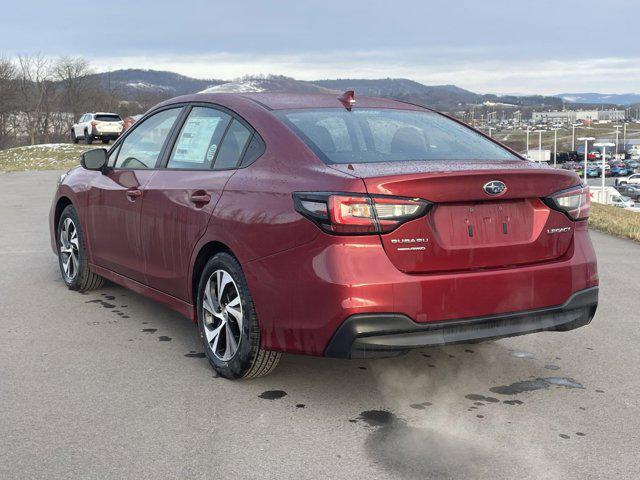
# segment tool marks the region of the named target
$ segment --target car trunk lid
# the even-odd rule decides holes
[[[426,216],[405,223],[391,233],[381,235],[381,240],[390,259],[399,269],[408,273],[440,272],[514,266],[555,260],[565,254],[571,246],[573,233],[573,222],[563,213],[551,209],[540,199],[561,190],[574,186],[580,182],[577,176],[570,172],[552,169],[527,161],[484,162],[414,162],[338,165],[331,166],[362,178],[369,194],[421,198],[434,203]],[[496,195],[489,195],[483,187],[494,180],[504,183],[506,190]]]

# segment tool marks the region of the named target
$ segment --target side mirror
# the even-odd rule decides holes
[[[108,160],[107,151],[103,148],[89,150],[81,154],[80,161],[81,166],[88,170],[103,171],[107,165]]]

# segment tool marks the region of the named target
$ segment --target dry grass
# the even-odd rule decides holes
[[[66,169],[78,165],[80,154],[96,146],[65,144],[43,144],[24,147],[19,147],[0,151],[0,171],[48,170],[61,169]]]
[[[608,205],[604,205],[592,202],[589,223],[590,227],[609,234],[630,239],[640,243],[640,213]]]

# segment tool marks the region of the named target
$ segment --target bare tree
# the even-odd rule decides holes
[[[36,55],[20,55],[17,62],[18,74],[18,92],[19,102],[18,107],[24,118],[24,125],[31,144],[35,144],[38,139],[43,137],[47,132],[51,104],[49,96],[53,93],[50,74],[50,61],[41,54]]]
[[[97,82],[92,80],[89,76],[92,72],[88,61],[80,57],[61,57],[53,64],[53,77],[58,83],[60,91],[60,97],[59,108],[63,111],[71,113],[75,119],[87,109],[87,104],[92,94],[96,90]]]
[[[11,138],[9,137],[11,120],[16,108],[16,68],[13,62],[8,58],[0,56],[0,149],[5,148],[11,145]]]

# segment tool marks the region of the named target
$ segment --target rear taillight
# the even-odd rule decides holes
[[[589,187],[582,185],[558,192],[545,199],[545,203],[552,208],[564,212],[571,220],[585,220],[589,217],[590,203]]]
[[[327,232],[338,234],[367,234],[388,233],[407,221],[423,216],[431,208],[431,203],[421,199],[376,195],[340,193],[310,192],[295,192],[293,196],[295,209],[304,216],[311,220]]]

